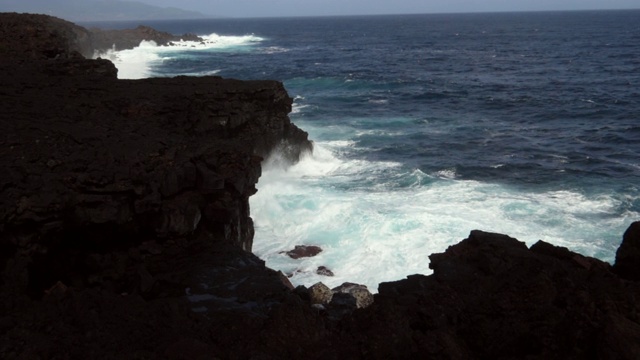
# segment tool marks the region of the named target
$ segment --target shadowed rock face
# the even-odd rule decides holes
[[[640,222],[634,222],[627,230],[624,235],[622,243],[616,254],[616,260],[614,266],[614,270],[623,278],[631,280],[640,281]]]
[[[83,33],[81,28],[57,19],[28,15],[22,24],[14,14],[2,25],[16,36],[18,29],[26,29],[22,42],[36,49],[21,52],[24,56],[20,63],[9,57],[0,59],[2,78],[0,118],[0,163],[5,170],[0,179],[0,217],[2,221],[0,248],[5,249],[2,264],[10,263],[12,271],[4,271],[5,281],[36,297],[42,296],[44,289],[61,280],[68,285],[85,286],[98,283],[107,277],[119,291],[129,291],[128,267],[137,266],[138,258],[124,256],[127,252],[146,242],[161,244],[182,241],[189,243],[196,241],[226,243],[250,252],[253,238],[253,227],[249,212],[248,197],[255,193],[262,158],[278,147],[287,147],[289,161],[296,161],[303,152],[312,150],[306,134],[290,122],[288,116],[292,102],[281,83],[273,81],[238,81],[211,77],[193,78],[181,77],[133,81],[117,80],[114,65],[104,60],[85,60],[70,50],[64,37]],[[119,266],[103,256],[112,252],[122,253]],[[7,43],[1,48],[12,48],[19,55],[10,38],[3,36]],[[39,43],[45,43],[46,51],[40,51]],[[58,55],[47,52],[51,47]]]
[[[352,331],[365,344],[364,349],[375,358],[394,358],[515,359],[634,359],[640,355],[640,320],[637,300],[640,295],[640,283],[627,282],[614,275],[607,264],[540,241],[528,249],[524,243],[504,235],[473,231],[468,238],[449,248],[443,253],[430,255],[430,266],[434,271],[432,276],[414,275],[405,280],[381,284],[373,304],[364,312],[357,313],[352,322]]]
[[[3,150],[0,154],[0,162],[7,171],[2,175],[0,216],[3,220],[3,246],[17,253],[49,257],[53,249],[64,248],[60,261],[68,262],[68,253],[81,249],[100,252],[121,249],[150,240],[166,241],[175,238],[193,238],[211,236],[211,240],[235,244],[247,251],[251,250],[253,227],[249,218],[248,197],[256,192],[255,185],[260,175],[260,159],[283,142],[295,144],[298,150],[292,158],[311,148],[305,134],[290,123],[287,117],[292,102],[279,82],[243,82],[213,78],[185,78],[121,81],[106,76],[64,75],[38,73],[39,67],[5,68],[3,91],[9,93],[0,112]],[[84,65],[85,59],[70,64],[73,69]],[[51,278],[49,282],[56,280],[54,274],[42,269]],[[101,67],[102,62],[90,62]]]
[[[286,255],[294,259],[297,259],[305,257],[311,257],[315,256],[323,251],[320,247],[312,245],[296,245],[294,249],[286,252],[285,251]]]
[[[630,227],[613,266],[540,241],[530,248],[506,235],[472,231],[469,238],[430,258],[433,275],[413,275],[403,280],[381,284],[373,302],[356,284],[349,284],[322,310],[311,307],[311,295],[299,287],[295,291],[282,274],[267,268],[250,251],[254,232],[247,202],[260,175],[260,161],[274,149],[288,149],[284,157],[293,162],[312,147],[305,133],[289,122],[291,100],[280,83],[272,81],[237,81],[211,77],[117,81],[115,67],[109,61],[81,59],[84,29],[58,19],[41,16],[0,14],[0,70],[0,168],[0,359],[49,358],[139,359],[143,358],[298,359],[594,359],[640,359],[640,282],[634,280],[637,222]],[[353,311],[359,302],[368,308]]]

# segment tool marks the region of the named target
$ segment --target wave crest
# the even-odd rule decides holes
[[[202,41],[176,41],[160,46],[152,41],[142,41],[138,47],[132,49],[122,50],[109,49],[103,52],[96,52],[93,57],[111,60],[118,69],[118,79],[137,79],[153,77],[159,75],[154,72],[154,68],[163,62],[180,57],[189,57],[188,52],[195,51],[199,52],[204,51],[220,52],[225,51],[242,51],[263,41],[265,39],[254,35],[234,36],[224,36],[213,33],[208,35],[201,36]],[[207,69],[197,72],[180,72],[178,75],[204,76],[218,73],[221,69]]]

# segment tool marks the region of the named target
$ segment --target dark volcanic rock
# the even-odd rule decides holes
[[[614,271],[622,277],[631,280],[640,281],[640,222],[634,222],[627,230],[624,234],[622,243],[618,249],[616,254],[616,258],[614,266]]]
[[[322,309],[327,316],[333,320],[338,320],[353,313],[357,309],[365,308],[373,304],[373,296],[368,290],[366,286],[352,283],[345,283],[335,288],[331,289],[321,282],[319,282],[307,289],[304,286],[300,286],[295,289],[295,293],[310,304],[316,308]]]
[[[84,28],[47,16],[2,14],[0,42],[0,73],[2,78],[0,120],[0,219],[0,358],[173,358],[187,354],[209,358],[301,358],[295,349],[282,348],[280,339],[291,339],[294,331],[303,349],[313,349],[315,340],[327,331],[315,312],[291,291],[282,274],[269,269],[249,251],[254,233],[247,198],[255,192],[262,158],[284,145],[292,162],[312,147],[305,134],[288,120],[292,102],[281,83],[270,81],[246,82],[210,77],[117,81],[115,67],[106,60],[84,60],[79,54]],[[247,345],[247,335],[272,328],[276,330]]]
[[[6,105],[0,109],[0,128],[2,148],[0,162],[7,171],[2,175],[0,216],[3,220],[3,245],[21,254],[53,254],[55,248],[65,248],[60,260],[81,249],[98,252],[127,247],[157,238],[194,237],[212,234],[214,240],[236,244],[247,251],[251,249],[253,228],[248,211],[248,197],[253,194],[260,172],[260,158],[283,142],[290,142],[302,150],[310,147],[302,132],[293,126],[286,117],[292,102],[279,82],[244,82],[214,78],[184,78],[120,81],[100,75],[100,81],[96,82],[93,76],[59,76],[38,72],[38,66],[25,66],[18,69],[5,68],[3,89]],[[77,63],[100,64],[80,59]],[[47,274],[55,282],[55,274]]]
[[[64,20],[44,15],[8,13],[0,13],[0,59],[18,62],[48,59],[76,58],[84,56],[91,56],[93,52],[91,33],[86,29]]]
[[[640,357],[640,321],[636,299],[640,296],[640,285],[622,282],[607,265],[594,259],[589,259],[590,266],[583,266],[581,261],[573,261],[576,254],[547,244],[534,246],[539,250],[528,249],[523,243],[504,235],[473,231],[469,238],[451,247],[445,253],[431,255],[431,268],[435,271],[432,276],[412,275],[405,280],[381,284],[373,304],[363,312],[355,313],[352,330],[363,343],[363,352],[375,358],[423,358],[538,359],[562,359],[611,358],[632,359]]]
[[[122,50],[137,47],[143,40],[152,41],[159,45],[166,45],[183,40],[201,42],[202,38],[193,34],[176,35],[156,30],[147,26],[139,26],[133,29],[113,30],[105,30],[94,28],[90,30],[61,19],[44,15],[30,14],[0,13],[0,58],[11,58],[15,60],[55,59],[66,58],[92,57],[96,52],[102,52],[109,49]]]
[[[334,274],[331,270],[324,266],[319,266],[316,271],[317,274],[319,275],[332,277]]]
[[[311,257],[315,256],[323,251],[320,247],[312,245],[296,245],[294,249],[289,251],[285,252],[288,256],[294,259],[297,259],[305,257]]]
[[[324,284],[322,282],[318,282],[310,287],[308,290],[309,295],[311,304],[327,304],[331,301],[333,294],[330,288],[329,288]]]
[[[37,297],[57,281],[76,286],[95,284],[98,279],[109,278],[119,290],[126,291],[136,272],[146,258],[128,255],[132,250],[149,241],[163,244],[177,241],[233,244],[247,251],[252,250],[253,226],[249,214],[248,197],[255,192],[262,158],[286,143],[293,161],[312,146],[305,134],[288,120],[292,102],[281,83],[270,81],[244,82],[213,77],[191,78],[184,77],[132,81],[116,80],[114,65],[105,60],[87,60],[72,54],[69,45],[77,43],[63,37],[82,33],[81,28],[54,18],[26,15],[22,24],[19,15],[8,14],[2,28],[17,32],[13,34],[37,49],[23,52],[22,61],[7,57],[0,59],[2,79],[0,119],[0,164],[5,170],[0,178],[0,248],[4,250],[0,265],[10,264],[1,274],[4,281]],[[40,46],[56,48],[57,56],[41,55]],[[12,40],[3,36],[0,48],[11,47]]]

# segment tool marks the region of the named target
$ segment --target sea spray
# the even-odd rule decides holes
[[[315,141],[315,153],[289,169],[266,166],[256,194],[250,198],[252,215],[256,223],[254,250],[272,267],[292,275],[293,284],[362,282],[375,291],[379,282],[399,279],[413,273],[428,273],[428,255],[460,241],[474,229],[504,233],[531,244],[541,239],[611,263],[625,229],[640,216],[640,133],[638,125],[640,73],[632,60],[640,57],[640,48],[635,45],[637,12],[576,12],[557,15],[547,13],[505,14],[386,16],[371,18],[257,19],[226,19],[162,22],[158,29],[174,33],[257,35],[240,45],[200,50],[188,47],[144,49],[159,57],[149,62],[149,76],[201,75],[212,74],[241,79],[274,79],[282,81],[295,102],[290,118]],[[325,250],[316,257],[294,260],[279,253],[297,245],[320,245]],[[334,278],[315,274],[319,265],[331,268]]]
[[[229,52],[244,51],[243,49],[254,45],[265,39],[254,35],[236,36],[223,36],[214,33],[201,36],[202,41],[174,41],[167,45],[160,46],[153,41],[141,41],[140,45],[132,49],[121,50],[111,49],[93,54],[95,58],[99,57],[111,60],[118,69],[118,79],[138,79],[159,76],[165,76],[186,75],[192,76],[215,75],[219,70],[208,67],[196,71],[192,68],[176,68],[175,62],[181,58],[191,56],[195,53],[218,52],[225,51]],[[175,68],[171,71],[165,71],[167,67]]]
[[[341,159],[334,154],[352,146],[347,142],[316,142],[315,152],[297,164],[286,169],[267,161],[258,186],[259,192],[251,198],[251,211],[256,227],[255,253],[266,261],[268,266],[281,270],[290,276],[294,284],[311,285],[319,280],[333,287],[347,281],[365,284],[375,292],[380,282],[395,280],[414,273],[430,274],[428,255],[442,251],[466,237],[474,229],[505,233],[531,244],[540,239],[592,256],[612,261],[616,245],[603,242],[613,229],[622,229],[638,214],[630,214],[621,218],[615,215],[620,201],[610,196],[589,197],[570,191],[526,192],[500,185],[468,180],[457,180],[438,174],[425,174],[418,170],[408,169],[396,163]],[[319,245],[325,250],[316,257],[293,260],[282,253],[297,245]],[[334,277],[319,276],[315,270],[322,265],[332,270]]]

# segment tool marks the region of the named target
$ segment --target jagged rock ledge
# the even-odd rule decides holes
[[[150,79],[135,81],[117,80],[114,65],[104,60],[86,60],[61,45],[50,48],[51,44],[64,44],[72,41],[58,38],[83,32],[73,24],[68,31],[49,31],[48,27],[65,27],[58,19],[32,16],[22,25],[16,15],[3,17],[3,40],[24,32],[18,44],[4,44],[3,48],[47,48],[46,53],[20,51],[28,61],[18,64],[8,56],[0,61],[3,82],[0,133],[0,162],[5,170],[0,181],[3,261],[9,263],[14,277],[5,283],[26,279],[26,289],[35,298],[55,282],[86,286],[107,277],[125,288],[128,267],[141,265],[136,257],[126,255],[140,244],[207,243],[214,242],[237,246],[246,251],[251,251],[253,228],[249,214],[248,197],[255,192],[262,159],[277,148],[289,152],[284,156],[293,162],[312,147],[307,135],[290,122],[291,100],[281,83],[273,81],[237,81],[212,77],[190,78],[186,77]],[[119,260],[103,257],[114,252],[124,256]],[[124,262],[117,271],[112,268],[120,261]]]
[[[0,63],[2,107],[0,111],[0,272],[0,358],[183,359],[187,358],[254,359],[384,359],[395,358],[474,359],[640,359],[640,267],[640,223],[631,224],[613,266],[540,241],[529,249],[516,238],[473,230],[469,238],[430,258],[431,276],[415,275],[399,281],[381,284],[373,303],[356,284],[329,292],[324,287],[292,289],[284,275],[269,269],[250,252],[253,231],[247,201],[260,174],[260,159],[285,141],[292,162],[311,147],[306,134],[291,124],[287,116],[292,102],[279,82],[266,81],[245,82],[209,77],[117,81],[115,66],[106,60],[84,60],[80,55],[93,50],[90,34],[80,27],[46,16],[4,14],[0,16]],[[310,307],[315,290],[336,307],[331,311]],[[354,297],[369,307],[352,312]]]

